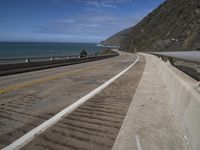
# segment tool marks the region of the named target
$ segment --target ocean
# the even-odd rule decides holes
[[[94,43],[50,43],[44,42],[46,43],[40,42],[0,42],[0,59],[11,58],[31,57],[41,57],[58,56],[77,55],[79,55],[82,49],[86,49],[84,50],[89,54],[93,54],[99,51],[100,51],[101,47],[98,46]]]

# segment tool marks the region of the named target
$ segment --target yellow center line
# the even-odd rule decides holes
[[[49,81],[55,80],[63,77],[67,75],[71,75],[80,73],[81,72],[85,72],[91,69],[93,69],[99,67],[100,67],[106,64],[106,65],[111,64],[117,62],[116,60],[114,61],[112,61],[108,63],[99,64],[92,66],[87,67],[72,71],[69,72],[69,71],[61,73],[60,73],[50,76],[43,78],[38,79],[26,82],[17,84],[15,85],[10,86],[0,89],[0,94],[4,94],[8,92],[17,90],[23,88],[32,86],[38,84],[45,83]]]

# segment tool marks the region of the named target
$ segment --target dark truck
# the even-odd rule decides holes
[[[83,49],[80,54],[80,58],[86,58],[88,56],[87,52]]]

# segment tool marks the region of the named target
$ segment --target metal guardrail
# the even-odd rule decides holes
[[[177,52],[151,52],[149,53],[157,56],[161,58],[165,61],[169,60],[169,61],[171,64],[172,65],[189,75],[193,78],[197,80],[198,81],[200,81],[200,51],[181,51]]]
[[[80,55],[70,55],[66,56],[57,56],[41,57],[28,57],[14,58],[10,58],[0,59],[0,65],[9,64],[24,63],[38,62],[47,61],[65,60],[69,60],[81,58]],[[99,55],[92,54],[94,55],[86,55],[88,56],[84,58],[90,58],[103,56],[107,56],[109,55],[105,55],[97,54]],[[115,55],[114,52],[113,54],[109,54],[111,55]]]
[[[164,57],[167,57],[172,65],[174,63],[174,59],[186,61],[194,63],[200,64],[200,51],[181,51],[179,52],[151,52],[149,53],[160,57],[164,59]]]
[[[120,55],[117,53],[112,53],[114,54],[100,55],[102,54],[94,55],[89,55],[86,57],[82,57],[78,55],[68,56],[63,56],[45,57],[40,57],[22,58],[18,58],[4,59],[0,59],[0,76],[4,75],[8,75],[12,74],[25,72],[38,70],[51,68],[56,67],[69,65],[76,64],[80,63],[94,61],[109,58],[114,57]],[[4,63],[1,63],[1,61],[4,61]]]

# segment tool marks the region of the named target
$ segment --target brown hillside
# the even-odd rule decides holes
[[[135,47],[140,51],[166,51],[189,50],[200,50],[200,0],[168,0],[162,4],[156,9],[146,17],[138,24],[133,28],[124,41],[121,46],[123,50],[132,51]]]

